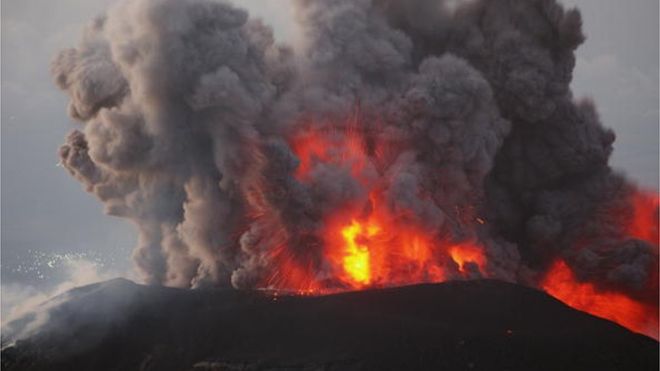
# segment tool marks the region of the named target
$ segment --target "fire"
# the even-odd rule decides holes
[[[366,209],[370,211],[366,214],[358,209],[329,216],[326,229],[322,236],[325,243],[325,254],[337,279],[348,289],[356,289],[423,282],[439,282],[445,279],[445,270],[442,264],[443,246],[432,234],[392,213],[376,201],[377,197],[373,195],[366,202]]]
[[[346,243],[346,255],[343,260],[344,269],[356,283],[369,284],[371,279],[370,262],[370,255],[368,247],[361,242],[361,238],[370,238],[380,232],[380,228],[376,225],[369,225],[365,227],[354,219],[350,225],[342,229],[342,235]]]
[[[313,182],[316,170],[330,167],[344,171],[364,190],[364,194],[345,204],[337,205],[336,210],[323,216],[323,227],[320,232],[324,252],[325,266],[330,272],[323,279],[311,286],[321,286],[320,291],[350,290],[427,282],[441,282],[448,279],[466,277],[475,270],[468,269],[468,264],[483,272],[486,262],[481,246],[473,241],[453,241],[427,226],[404,208],[391,208],[383,189],[387,189],[385,169],[391,156],[395,156],[397,145],[370,139],[365,131],[358,129],[357,118],[353,117],[342,126],[332,125],[327,128],[299,129],[290,139],[290,144],[299,161],[294,176],[299,182],[306,183]],[[307,276],[308,280],[319,281],[311,271]]]
[[[548,293],[572,307],[615,322],[633,331],[659,339],[658,307],[657,302],[651,303],[641,301],[622,292],[614,291],[604,291],[592,283],[579,281],[568,265],[562,260],[557,260],[547,272],[541,286]],[[625,238],[635,238],[646,242],[654,246],[657,255],[660,242],[658,238],[659,206],[659,197],[649,192],[635,191],[630,196],[629,201],[624,209],[618,210],[606,210],[606,214],[614,225],[623,233]],[[649,281],[645,289],[655,295],[657,291],[657,262],[653,268],[656,272]]]
[[[482,250],[472,245],[457,245],[459,246],[454,246],[449,249],[449,253],[452,259],[458,266],[461,273],[466,273],[466,267],[469,263],[476,264],[478,267],[483,268],[485,264],[485,257],[483,254]]]
[[[337,227],[331,227],[325,235],[327,254],[331,263],[344,285],[353,289],[359,289],[371,286],[382,286],[408,284],[424,282],[442,282],[449,278],[448,274],[454,266],[454,278],[466,277],[469,272],[467,267],[470,263],[480,271],[484,269],[486,260],[480,246],[475,243],[451,244],[431,235],[415,225],[409,225],[393,216],[385,210],[375,207],[370,215],[363,220],[353,219],[347,224],[341,224]]]
[[[648,192],[637,191],[631,197],[631,201],[633,208],[633,214],[630,220],[627,230],[630,236],[647,242],[658,247],[660,243],[659,231],[660,201],[660,196]]]
[[[301,183],[313,182],[317,172],[332,168],[350,176],[363,191],[340,205],[335,205],[322,218],[318,235],[323,253],[323,261],[320,266],[307,265],[284,253],[280,266],[287,268],[268,282],[271,287],[293,289],[306,294],[319,294],[344,290],[359,290],[369,288],[487,276],[487,258],[483,248],[474,236],[474,228],[487,223],[472,210],[455,209],[454,222],[462,228],[466,239],[457,241],[425,225],[408,210],[401,207],[392,207],[384,190],[388,187],[386,175],[388,159],[398,147],[371,138],[367,140],[365,132],[358,130],[356,123],[349,120],[344,127],[331,126],[327,129],[305,129],[297,131],[290,139],[290,145],[300,161],[293,176]],[[578,281],[565,261],[557,261],[548,272],[540,286],[551,295],[573,307],[616,322],[632,330],[658,338],[658,307],[630,297],[624,293],[601,290],[591,283]],[[629,204],[633,206],[622,219],[623,211],[610,213],[619,230],[629,236],[658,246],[658,198],[642,192],[634,193]]]
[[[658,307],[652,305],[639,302],[622,293],[603,291],[596,288],[593,284],[578,281],[571,270],[564,261],[558,260],[550,269],[541,285],[546,292],[572,307],[615,322],[633,331],[658,339]]]

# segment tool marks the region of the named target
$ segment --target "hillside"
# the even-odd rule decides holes
[[[631,332],[615,324],[572,309],[542,292],[511,284],[494,281],[461,281],[346,293],[320,297],[289,296],[262,291],[213,290],[185,290],[137,285],[129,281],[118,279],[75,289],[43,305],[48,316],[27,317],[3,327],[2,369],[7,370],[428,370],[658,370],[658,342]],[[13,343],[14,338],[36,319],[42,320],[39,329],[23,340]]]

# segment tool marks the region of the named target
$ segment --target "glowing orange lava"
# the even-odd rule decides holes
[[[359,130],[356,116],[341,126],[335,125],[303,128],[290,137],[289,144],[300,161],[293,176],[302,184],[314,185],[315,177],[330,174],[348,174],[361,191],[336,205],[329,206],[330,211],[321,217],[317,243],[323,251],[321,264],[314,265],[305,260],[301,260],[284,247],[275,252],[279,270],[266,281],[268,287],[293,290],[301,294],[321,294],[340,291],[478,277],[487,277],[487,259],[483,248],[473,235],[473,228],[487,223],[472,211],[456,209],[455,222],[461,226],[468,237],[461,241],[456,241],[427,226],[405,207],[393,206],[384,190],[388,188],[388,165],[401,149],[400,144],[380,141]],[[589,282],[578,282],[569,267],[561,260],[551,267],[540,286],[550,294],[575,308],[616,322],[632,330],[658,338],[658,305],[639,301],[619,292],[602,291]],[[642,192],[633,193],[629,204],[634,212],[629,216],[630,210],[611,213],[623,233],[658,246],[658,197]]]
[[[468,262],[472,262],[482,269],[484,261],[477,245],[452,245],[424,230],[420,227],[392,213],[387,209],[369,200],[371,212],[362,218],[355,217],[357,213],[338,214],[328,219],[328,227],[323,235],[327,257],[337,279],[347,288],[357,289],[427,282],[441,282],[447,279],[452,265],[461,268],[460,272],[453,271],[454,278],[459,278],[464,272],[461,267]],[[461,254],[449,256],[448,247]],[[454,257],[461,261],[449,260]]]
[[[574,308],[615,322],[633,331],[658,339],[658,310],[657,306],[641,303],[621,293],[598,290],[594,285],[584,282],[578,282],[570,269],[563,260],[558,260],[547,273],[545,279],[542,283],[542,287],[546,292]]]
[[[485,266],[486,260],[480,247],[476,242],[450,241],[415,218],[409,210],[389,206],[384,190],[387,186],[384,167],[389,160],[384,160],[395,153],[397,146],[372,140],[371,147],[364,131],[358,130],[356,117],[346,121],[344,126],[319,127],[298,130],[290,139],[290,145],[300,161],[294,175],[299,182],[306,183],[313,182],[317,171],[333,168],[346,172],[364,190],[364,194],[345,204],[337,206],[337,210],[323,216],[323,228],[320,234],[323,244],[325,258],[331,273],[330,279],[334,284],[322,291],[357,289],[428,282],[440,282],[450,278],[468,277],[467,264],[472,263],[481,272]],[[310,272],[310,279],[315,279]]]
[[[458,266],[461,273],[466,273],[466,268],[469,262],[470,263],[476,264],[479,268],[483,268],[485,264],[486,260],[482,250],[473,245],[469,245],[461,245],[453,246],[449,249],[449,253],[452,259]]]
[[[371,279],[370,258],[370,254],[368,246],[363,243],[362,239],[368,239],[374,236],[380,232],[380,227],[374,224],[365,226],[354,220],[349,226],[343,228],[341,232],[346,244],[346,250],[343,262],[344,269],[350,276],[353,281],[363,284],[369,284]]]
[[[647,242],[656,246],[660,245],[659,228],[659,221],[660,196],[647,192],[637,191],[633,194],[631,198],[633,209],[633,214],[627,229],[630,236]]]

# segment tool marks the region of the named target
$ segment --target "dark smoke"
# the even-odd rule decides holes
[[[644,296],[659,264],[656,246],[630,237],[612,221],[612,210],[631,213],[630,197],[637,189],[607,166],[615,135],[601,124],[592,102],[575,100],[570,89],[576,49],[584,40],[579,11],[565,9],[553,0],[481,0],[461,2],[457,7],[433,0],[298,0],[295,6],[306,44],[298,51],[275,43],[270,28],[232,5],[204,0],[123,0],[87,28],[79,47],[59,53],[51,68],[57,84],[70,95],[69,115],[84,124],[82,131],[73,131],[59,152],[65,167],[105,204],[107,213],[133,220],[141,235],[133,258],[147,282],[182,287],[210,285],[261,286],[277,275],[280,260],[292,257],[312,266],[322,280],[327,273],[321,254],[322,216],[365,197],[365,189],[347,170],[316,163],[308,183],[299,182],[293,175],[299,163],[286,138],[301,129],[326,130],[355,120],[368,140],[395,148],[363,176],[384,179],[387,208],[409,210],[415,222],[458,240],[477,239],[484,245],[488,262],[483,276],[534,284],[553,260],[561,256],[583,280]],[[482,226],[467,225],[460,215],[482,215],[488,222]]]

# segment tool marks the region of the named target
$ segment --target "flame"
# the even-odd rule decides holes
[[[658,307],[637,301],[622,293],[605,291],[600,290],[590,283],[577,281],[575,276],[564,260],[557,260],[549,270],[541,286],[549,294],[574,308],[615,322],[633,331],[658,339]]]
[[[460,278],[474,272],[466,268],[471,262],[482,272],[486,262],[480,245],[473,241],[450,241],[415,218],[410,211],[390,206],[384,191],[387,187],[384,170],[395,155],[397,145],[369,138],[366,130],[357,128],[357,117],[353,117],[341,126],[336,125],[301,128],[292,135],[289,142],[299,161],[294,175],[297,180],[303,183],[313,182],[316,169],[332,167],[346,170],[357,183],[366,191],[365,196],[356,198],[347,204],[337,206],[335,211],[323,216],[323,227],[320,233],[324,251],[325,266],[331,273],[325,278],[334,283],[320,283],[323,292],[336,290],[359,289],[426,282],[441,282],[451,278]],[[311,272],[307,279],[319,281]]]
[[[485,264],[486,260],[482,250],[472,245],[457,245],[459,246],[454,246],[449,249],[449,253],[452,259],[458,266],[461,273],[466,273],[466,268],[468,264],[476,264],[482,271]]]
[[[438,282],[444,280],[444,269],[437,261],[437,255],[442,247],[434,242],[432,236],[417,226],[391,214],[387,209],[374,202],[377,197],[373,195],[367,203],[370,212],[365,216],[357,217],[364,212],[352,211],[331,216],[327,222],[328,228],[323,234],[328,259],[333,271],[345,287],[353,289],[360,289],[370,286],[384,286],[420,282]]]
[[[619,291],[609,291],[601,289],[592,283],[579,281],[566,262],[560,259],[554,262],[546,274],[541,286],[545,291],[573,308],[587,312],[593,315],[611,320],[633,331],[658,339],[659,335],[658,306],[656,301],[652,303],[646,302]],[[659,206],[659,197],[651,192],[635,191],[630,195],[625,208],[618,210],[605,210],[612,223],[623,233],[623,238],[633,238],[645,241],[653,246],[657,255],[660,242],[658,238]],[[657,259],[654,268],[655,272],[643,290],[651,293],[650,297],[657,295],[657,267]],[[578,242],[576,247],[578,250],[583,242]]]
[[[354,219],[350,225],[342,229],[341,233],[346,243],[346,255],[343,260],[343,266],[345,271],[349,274],[353,281],[364,284],[369,284],[371,279],[370,262],[370,255],[368,246],[363,244],[361,238],[370,238],[380,232],[380,227],[373,225],[364,226]]]
[[[647,242],[656,246],[660,245],[659,229],[660,201],[660,197],[649,192],[637,191],[631,197],[631,203],[633,207],[633,214],[628,225],[627,231],[630,236]]]
[[[342,127],[332,125],[327,129],[299,129],[290,139],[290,145],[300,161],[294,175],[299,182],[309,184],[314,181],[315,172],[330,167],[347,171],[366,193],[362,196],[358,195],[322,217],[322,226],[318,232],[323,253],[323,263],[314,266],[299,260],[282,248],[280,269],[268,282],[269,287],[294,289],[301,294],[322,294],[337,291],[430,282],[441,282],[451,279],[487,276],[487,259],[483,247],[474,237],[474,227],[488,223],[472,209],[455,207],[454,222],[461,227],[468,237],[462,241],[455,241],[426,226],[407,209],[390,205],[385,192],[387,181],[383,175],[399,147],[366,136],[365,132],[358,129],[354,118]],[[547,292],[572,307],[616,322],[634,331],[658,338],[658,306],[637,300],[621,292],[603,291],[591,283],[578,281],[564,261],[558,260],[549,270],[540,286]],[[636,191],[631,197],[632,215],[622,218],[624,211],[610,213],[620,232],[658,247],[658,196]]]

